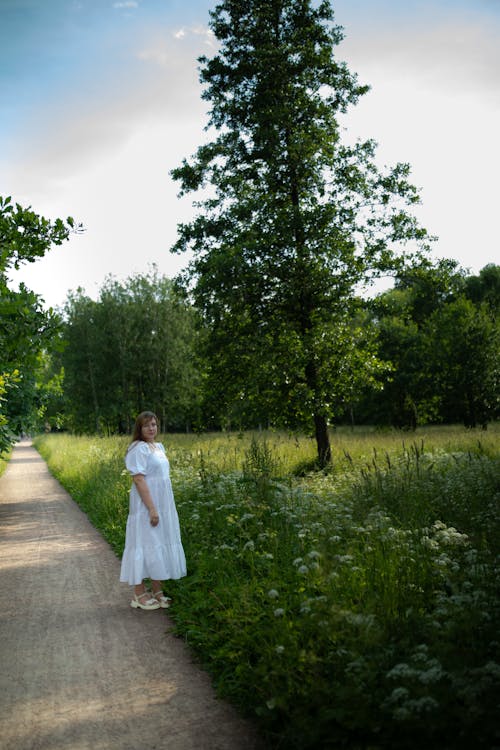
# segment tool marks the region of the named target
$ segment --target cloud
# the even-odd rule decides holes
[[[199,143],[195,126],[173,120],[169,123],[144,119],[138,123],[127,141],[117,142],[114,147],[102,151],[100,158],[79,166],[79,170],[62,173],[62,165],[50,192],[44,187],[36,195],[33,191],[33,181],[28,168],[25,177],[18,173],[16,177],[20,190],[14,184],[12,192],[21,203],[30,203],[43,215],[51,217],[72,215],[87,228],[82,235],[74,236],[61,248],[56,248],[36,264],[24,266],[20,272],[12,275],[15,282],[21,280],[44,297],[49,305],[60,305],[68,290],[83,286],[94,298],[106,275],[110,272],[122,278],[137,272],[144,272],[150,263],[156,262],[161,272],[172,276],[186,264],[186,256],[171,255],[168,251],[176,239],[176,224],[191,217],[190,200],[177,200],[178,185],[169,177],[169,169],[179,164],[183,156],[189,155]]]
[[[120,9],[131,9],[138,8],[139,3],[134,0],[122,0],[113,3],[113,8]]]
[[[480,12],[476,6],[467,10],[422,0],[416,6],[405,6],[404,12],[393,14],[389,23],[387,15],[377,16],[375,4],[367,6],[367,13],[349,21],[349,6],[336,20],[345,27],[345,39],[335,53],[372,89],[341,120],[347,140],[372,138],[378,142],[377,160],[381,166],[399,161],[409,162],[412,167],[412,182],[420,187],[423,203],[415,210],[425,227],[440,238],[433,250],[434,256],[455,258],[465,267],[471,267],[475,273],[494,257],[496,203],[498,192],[496,182],[500,167],[500,157],[496,148],[500,126],[500,44],[500,18]]]
[[[206,26],[199,25],[191,27],[183,27],[174,32],[158,35],[154,38],[147,41],[147,43],[137,54],[138,59],[145,61],[151,61],[161,66],[169,66],[176,49],[172,47],[171,37],[177,41],[186,41],[190,42],[190,46],[198,47],[200,39],[204,45],[214,49],[216,45],[216,40],[212,31]],[[202,50],[198,50],[198,55],[201,51]]]
[[[196,58],[201,54],[200,37],[192,34],[187,42],[179,43],[168,28],[160,34],[150,35],[139,44],[130,47],[126,66],[114,71],[86,89],[82,88],[56,103],[52,102],[44,109],[36,112],[19,142],[18,151],[10,160],[18,176],[22,174],[27,184],[40,191],[56,189],[61,180],[118,150],[132,138],[144,123],[163,121],[167,139],[169,128],[202,131],[206,106],[201,100]]]
[[[426,17],[415,23],[407,22],[376,29],[370,28],[358,29],[356,35],[349,36],[347,28],[346,38],[339,49],[339,55],[346,57],[355,70],[364,76],[367,69],[373,72],[387,71],[389,77],[406,75],[426,86],[444,91],[459,92],[469,91],[481,95],[485,92],[494,97],[500,97],[498,82],[500,78],[500,23],[476,19],[458,18],[453,17],[432,23]]]

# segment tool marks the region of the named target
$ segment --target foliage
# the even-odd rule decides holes
[[[499,364],[500,333],[498,311],[495,307],[495,285],[499,267],[487,266],[477,276],[465,276],[455,261],[443,260],[435,263],[424,261],[398,275],[395,288],[378,296],[369,303],[372,323],[378,331],[379,357],[393,366],[390,374],[381,383],[381,391],[368,393],[365,401],[359,404],[358,417],[380,424],[385,422],[400,427],[412,427],[430,422],[462,422],[468,427],[483,426],[499,417],[500,409]]]
[[[213,59],[201,58],[201,82],[206,86],[202,97],[211,103],[209,124],[216,134],[213,140],[199,148],[193,160],[172,171],[184,194],[211,185],[209,196],[197,204],[201,212],[191,223],[180,226],[175,251],[191,250],[194,256],[185,282],[194,281],[193,296],[207,326],[208,392],[221,395],[227,423],[267,423],[315,430],[320,464],[327,464],[331,454],[327,426],[361,386],[373,382],[380,369],[370,325],[359,327],[356,286],[399,266],[408,241],[423,246],[429,238],[407,209],[419,200],[416,189],[408,182],[409,166],[402,163],[383,173],[375,166],[375,145],[371,140],[351,147],[341,143],[338,117],[367,90],[332,52],[343,36],[340,27],[334,25],[331,4],[297,0],[225,0],[211,12],[211,27],[221,46]]]
[[[194,327],[194,311],[176,293],[170,280],[162,276],[153,268],[149,274],[132,276],[122,283],[108,276],[97,301],[91,299],[80,289],[69,296],[66,304],[64,337],[67,342],[59,364],[64,368],[64,391],[66,399],[66,423],[75,430],[87,432],[131,432],[131,417],[144,409],[154,409],[164,427],[171,429],[185,429],[198,419],[200,368],[196,352],[197,339]]]
[[[430,318],[425,330],[429,344],[427,349],[429,368],[433,382],[433,391],[440,396],[441,404],[440,412],[444,421],[458,417],[467,427],[485,426],[500,414],[500,329],[498,320],[493,319],[487,304],[476,306],[467,299],[461,297],[447,305],[438,315],[434,313]]]
[[[424,440],[397,447],[395,434],[342,434],[344,459],[336,461],[335,470],[297,478],[282,469],[292,454],[297,460],[297,438],[268,434],[265,441],[244,435],[221,437],[197,436],[163,436],[172,464],[172,475],[189,569],[188,578],[168,584],[174,601],[171,611],[176,627],[212,675],[218,690],[256,720],[272,748],[344,748],[380,750],[387,747],[438,750],[488,750],[498,744],[496,704],[500,679],[498,632],[500,605],[497,585],[500,532],[498,435],[486,435],[480,443],[469,430],[429,430]],[[123,477],[124,440],[47,436],[37,443],[56,474],[98,523],[119,553],[123,547],[128,480]]]
[[[54,351],[50,354],[42,351],[39,358],[36,372],[37,378],[36,382],[37,398],[37,413],[38,423],[43,426],[45,430],[56,429],[61,429],[65,426],[66,420],[67,399],[64,389],[64,367],[60,364],[61,352]]]
[[[465,291],[466,295],[471,301],[477,305],[486,304],[493,314],[498,314],[500,310],[500,266],[490,263],[485,266],[480,272],[478,276],[468,276],[465,280]]]
[[[0,373],[0,456],[5,452],[7,452],[12,442],[13,437],[9,427],[7,418],[3,412],[4,404],[9,388],[16,382],[19,372],[15,370],[11,373]]]
[[[31,428],[36,418],[36,404],[35,369],[40,352],[52,346],[60,323],[59,319],[52,309],[44,310],[41,298],[21,284],[17,292],[9,288],[8,272],[11,268],[18,269],[22,263],[33,262],[47,252],[52,245],[60,245],[68,238],[70,231],[81,231],[71,217],[64,221],[57,219],[53,222],[18,204],[13,204],[10,197],[0,198],[0,370],[10,389],[0,393],[2,400],[0,414],[0,450],[10,443],[10,434]]]
[[[455,260],[447,259],[439,259],[435,262],[421,257],[418,262],[408,266],[400,271],[396,276],[395,283],[395,290],[403,293],[406,297],[406,305],[411,314],[412,319],[420,326],[434,313],[440,310],[449,302],[453,301],[464,288],[465,275]]]
[[[297,413],[307,422],[307,412],[300,388],[287,392],[282,386],[282,401],[271,408],[272,388],[285,375],[276,371],[274,360],[263,352],[258,369],[252,370],[252,355],[241,343],[236,364],[246,372],[247,385],[231,403],[232,383],[220,392],[221,381],[213,378],[213,360],[204,345],[205,331],[195,326],[196,312],[170,281],[153,274],[134,277],[121,284],[109,277],[96,303],[80,291],[68,297],[65,335],[68,343],[64,355],[51,342],[52,351],[38,356],[29,373],[16,383],[18,398],[11,393],[11,405],[18,418],[23,415],[23,404],[36,404],[36,419],[48,428],[71,427],[78,431],[129,431],[132,414],[152,401],[169,429],[245,428],[259,423],[261,428],[283,423],[295,425]],[[484,296],[472,300],[468,292],[482,276],[467,276],[453,261],[419,262],[399,273],[394,288],[369,301],[356,299],[356,314],[344,327],[338,318],[317,346],[318,368],[323,384],[336,380],[336,391],[323,390],[322,397],[328,405],[336,398],[345,405],[338,419],[359,424],[391,425],[405,429],[441,422],[485,425],[498,417],[498,313],[489,299],[493,299],[490,283]],[[235,336],[215,356],[219,364],[225,362],[229,379],[236,349]],[[266,392],[269,396],[269,410],[263,414],[260,409]],[[333,363],[330,357],[333,342],[339,358]],[[342,377],[331,374],[341,367]],[[370,367],[362,367],[370,357]],[[273,409],[281,408],[281,418]],[[309,457],[303,466],[312,465]]]
[[[53,222],[35,213],[30,207],[24,208],[19,204],[12,205],[11,196],[4,198],[0,197],[0,273],[5,281],[4,275],[10,267],[18,269],[23,262],[34,262],[37,258],[42,257],[52,245],[61,245],[68,237],[69,233],[75,226],[73,218],[69,216],[65,223],[62,219],[57,219]]]

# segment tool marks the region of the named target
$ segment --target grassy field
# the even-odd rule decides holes
[[[170,459],[174,488],[188,564],[189,577],[168,586],[176,629],[212,676],[217,689],[257,722],[270,747],[290,750],[348,748],[352,750],[500,748],[497,724],[500,680],[498,579],[500,571],[500,433],[498,426],[483,433],[443,427],[409,433],[339,430],[332,434],[334,466],[327,474],[307,471],[314,464],[315,446],[310,439],[274,433],[161,436]],[[38,438],[35,443],[55,474],[110,542],[118,555],[122,555],[130,481],[122,464],[128,438],[92,438],[51,435]]]

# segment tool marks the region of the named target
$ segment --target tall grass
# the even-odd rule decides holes
[[[11,454],[11,449],[9,446],[9,448],[5,450],[2,453],[0,450],[0,476],[2,475],[7,467]]]
[[[270,747],[303,750],[315,748],[479,748],[490,749],[500,744],[496,723],[500,685],[499,624],[500,459],[496,434],[439,428],[402,441],[400,434],[339,431],[334,437],[334,470],[307,474],[314,461],[314,445],[307,439],[283,435],[163,436],[172,465],[172,475],[189,570],[188,578],[169,584],[168,592],[174,596],[172,614],[177,629],[212,675],[216,688],[257,721]],[[126,440],[46,436],[36,443],[55,473],[121,555],[130,481],[122,470]]]

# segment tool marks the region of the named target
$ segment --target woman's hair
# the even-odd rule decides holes
[[[136,419],[132,436],[132,443],[139,441],[143,441],[144,439],[142,435],[142,427],[147,423],[154,419],[159,427],[159,421],[156,415],[151,411],[142,411],[136,418]]]

